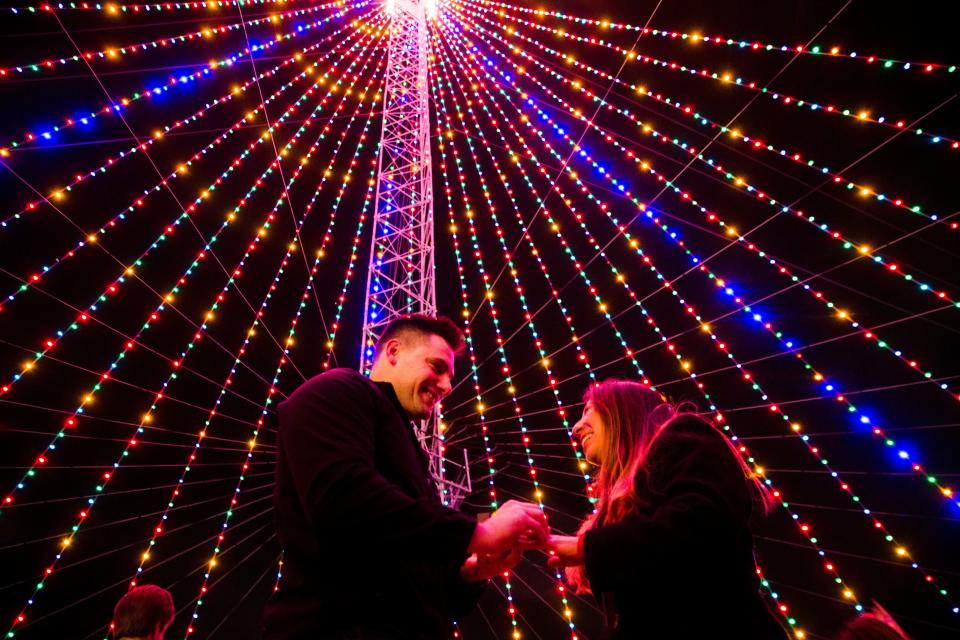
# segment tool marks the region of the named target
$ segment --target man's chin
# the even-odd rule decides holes
[[[424,409],[423,407],[419,407],[418,409],[410,413],[411,418],[415,420],[426,420],[431,416],[432,412],[432,407]]]

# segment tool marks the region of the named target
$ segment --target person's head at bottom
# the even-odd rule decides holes
[[[114,608],[112,631],[114,640],[163,640],[164,633],[174,620],[175,612],[172,597],[167,590],[155,585],[144,585],[136,587],[123,596]]]
[[[875,602],[871,611],[855,617],[847,622],[834,638],[834,640],[910,640],[909,636],[904,632],[893,618],[882,606]]]
[[[403,409],[412,419],[424,419],[430,416],[435,406],[451,391],[455,357],[465,348],[463,334],[451,320],[442,316],[434,318],[426,315],[414,314],[398,318],[386,326],[375,348],[374,363],[371,369],[370,379],[391,384]]]

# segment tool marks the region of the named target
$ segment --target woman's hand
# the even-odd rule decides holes
[[[580,538],[576,536],[570,536],[550,535],[547,540],[548,562],[548,566],[554,569],[570,566],[578,566],[583,564],[583,557],[580,542]]]

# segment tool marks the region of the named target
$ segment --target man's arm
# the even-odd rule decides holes
[[[420,560],[459,566],[471,553],[498,553],[512,545],[524,534],[535,539],[546,539],[547,531],[545,521],[537,506],[510,501],[488,520],[480,525],[472,518],[429,499],[414,499],[380,474],[374,466],[376,424],[370,410],[374,400],[365,382],[346,372],[329,372],[313,380],[280,406],[280,446],[294,481],[302,508],[314,528],[337,532],[341,538],[361,541],[375,553],[399,554]]]
[[[280,445],[293,479],[302,508],[314,529],[336,532],[336,537],[361,542],[375,553],[403,556],[441,564],[459,564],[466,558],[476,525],[475,520],[430,500],[413,498],[380,474],[374,466],[376,424],[370,410],[375,399],[364,382],[346,373],[330,372],[315,379],[280,406]]]

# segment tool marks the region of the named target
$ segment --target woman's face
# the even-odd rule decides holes
[[[580,439],[584,454],[587,460],[595,464],[599,464],[601,453],[606,446],[607,430],[600,414],[594,407],[591,401],[585,405],[582,417],[575,425],[573,429],[574,435]]]

